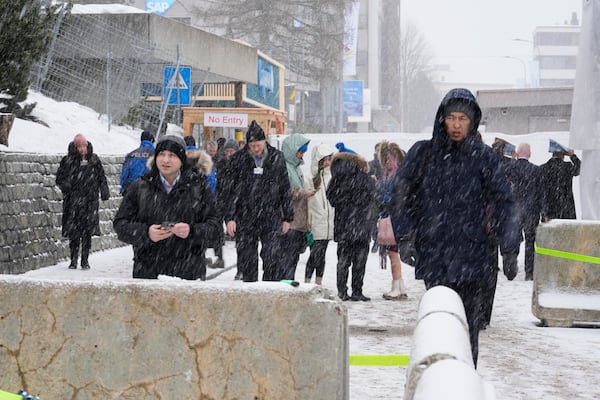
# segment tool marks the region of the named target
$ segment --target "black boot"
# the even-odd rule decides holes
[[[83,237],[82,240],[82,247],[81,268],[83,269],[90,269],[90,266],[88,262],[89,253],[91,248],[91,236],[89,237]]]
[[[69,266],[69,269],[75,269],[77,268],[77,264],[79,248],[79,239],[73,239],[69,241],[70,252],[70,256],[71,262]]]

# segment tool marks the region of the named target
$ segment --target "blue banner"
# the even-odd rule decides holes
[[[348,116],[363,116],[363,80],[344,80],[343,83],[343,106],[344,110]]]
[[[145,9],[147,12],[154,13],[160,15],[164,15],[170,7],[175,4],[176,0],[162,0],[158,1],[152,0],[146,0],[146,4]]]

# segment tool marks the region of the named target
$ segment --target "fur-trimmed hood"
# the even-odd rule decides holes
[[[341,175],[349,174],[353,174],[359,171],[366,173],[368,173],[369,169],[368,162],[364,158],[359,155],[354,153],[344,152],[338,152],[333,156],[331,165],[331,169],[332,175],[340,174]]]
[[[211,158],[209,154],[203,150],[199,149],[193,150],[187,150],[186,152],[188,168],[191,167],[195,167],[198,172],[206,176],[210,175],[212,171],[213,163]],[[147,166],[151,171],[154,164],[155,157],[149,157],[147,162]]]
[[[199,173],[204,174],[202,175],[208,176],[212,173],[213,163],[211,156],[205,151],[200,149],[196,149],[194,150],[187,150],[186,153],[188,160],[191,160],[190,164],[193,162]]]

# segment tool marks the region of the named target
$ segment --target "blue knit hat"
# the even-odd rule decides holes
[[[354,154],[358,154],[354,151],[346,147],[345,146],[343,142],[337,142],[335,146],[338,150],[340,152],[345,152]]]

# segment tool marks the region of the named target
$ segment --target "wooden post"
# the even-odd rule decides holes
[[[11,113],[0,113],[0,144],[8,146],[8,137],[14,121],[15,116]]]

